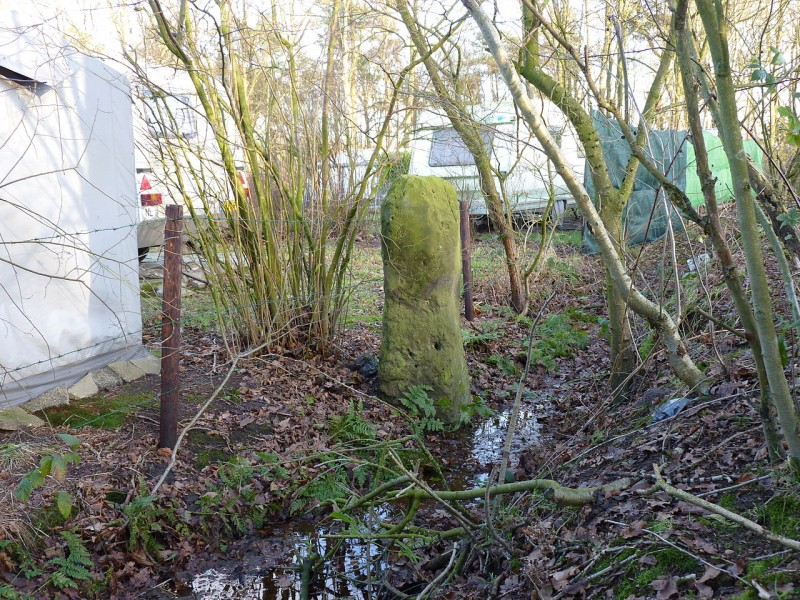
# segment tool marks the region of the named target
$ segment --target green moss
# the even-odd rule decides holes
[[[47,531],[51,531],[66,523],[69,517],[63,516],[55,504],[46,505],[34,510],[31,519],[34,530]]]
[[[680,575],[693,572],[701,566],[699,562],[691,556],[674,548],[668,548],[657,552],[656,551],[655,556],[658,562],[658,566],[663,567],[665,571],[673,574]]]
[[[458,201],[453,186],[437,177],[404,176],[399,178],[382,204],[382,245],[385,296],[378,376],[381,394],[398,403],[413,386],[427,386],[437,408],[437,417],[447,424],[459,426],[461,414],[461,405],[470,401],[470,382],[461,335],[459,293],[461,275]]]
[[[700,568],[701,564],[695,559],[685,553],[673,548],[665,548],[654,553],[653,556],[657,563],[641,571],[641,564],[635,561],[631,562],[626,569],[625,578],[615,589],[615,598],[626,598],[632,595],[637,596],[652,594],[650,585],[654,580],[666,575],[682,575],[695,572]]]
[[[155,400],[151,392],[139,392],[137,393],[121,393],[111,397],[94,397],[73,401],[68,405],[49,408],[42,411],[47,421],[55,426],[66,426],[77,428],[86,426],[105,429],[116,429],[121,427],[128,415],[141,407],[155,404]]]
[[[111,490],[106,494],[105,499],[108,502],[115,504],[123,504],[127,498],[127,493],[123,491],[119,490]]]
[[[605,557],[596,563],[594,570],[595,573],[599,572],[614,564],[617,564],[635,554],[637,551],[632,548],[627,548],[615,554],[610,554]]]
[[[656,579],[665,573],[664,568],[656,565],[640,571],[637,564],[636,571],[630,567],[626,572],[626,579],[621,582],[614,590],[614,597],[622,599],[632,596],[636,596],[651,590],[649,586]],[[632,574],[636,572],[635,576]]]
[[[758,510],[761,519],[769,529],[778,534],[790,537],[797,537],[800,533],[800,498],[793,496],[785,495],[772,498],[763,509]]]
[[[767,589],[786,583],[792,579],[788,571],[777,569],[786,559],[786,557],[778,556],[751,562],[748,565],[745,574],[743,578],[748,581],[755,580]],[[749,588],[733,598],[735,600],[756,600],[760,597],[755,589]],[[778,598],[782,599],[787,599],[796,597],[796,591],[790,591],[778,594]]]
[[[218,448],[210,448],[212,449],[203,450],[197,453],[195,463],[198,468],[201,469],[211,464],[223,462],[227,461],[232,457],[231,453]]]
[[[734,511],[736,509],[735,500],[735,496],[732,492],[728,492],[721,496],[718,503],[718,505],[728,510]]]
[[[189,432],[188,437],[191,443],[191,447],[196,453],[195,463],[197,468],[201,469],[209,465],[220,462],[226,462],[232,459],[235,455],[228,450],[225,440],[217,436],[210,435],[202,431],[194,430]]]

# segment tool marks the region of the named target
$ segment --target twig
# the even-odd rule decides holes
[[[611,571],[614,570],[638,557],[639,556],[635,553],[617,562],[612,564],[598,571],[580,579],[575,582],[577,584],[584,584],[602,576]],[[573,592],[570,591],[570,584],[563,589],[563,590],[552,597],[552,600],[558,600]]]
[[[432,592],[435,587],[447,574],[454,564],[457,553],[458,546],[458,542],[454,542],[449,562],[445,568],[429,583],[417,597],[417,600],[424,600]]]
[[[670,473],[670,476],[692,468],[703,462],[731,441],[739,437],[750,433],[761,428],[760,426],[758,427],[741,431],[735,433],[716,445],[702,456],[688,465],[680,466]]]
[[[751,479],[729,486],[722,488],[712,490],[696,495],[699,497],[704,497],[706,496],[729,491],[735,489],[757,482],[772,478],[772,475],[765,475]]]
[[[505,550],[509,556],[514,555],[514,552],[509,544],[498,535],[492,522],[491,505],[489,496],[490,486],[487,486],[484,498],[485,516],[487,529],[491,535]],[[489,481],[493,480],[495,475],[494,471],[490,474]]]
[[[684,491],[674,487],[664,481],[658,466],[653,464],[656,480],[656,485],[668,494],[713,513],[724,517],[771,541],[773,541],[796,551],[800,551],[800,541],[785,537],[770,531],[757,523],[738,514]]]
[[[693,307],[691,310],[698,313],[719,327],[740,338],[747,339],[744,331],[736,329],[698,307]]]
[[[396,496],[396,498],[416,497],[421,498],[432,498],[441,504],[445,510],[451,514],[464,528],[471,537],[473,535],[472,529],[477,525],[459,511],[453,506],[446,501],[451,498],[446,499],[442,496],[442,492],[437,492],[432,489],[415,475],[415,474],[408,470],[401,460],[392,449],[388,449],[388,453],[390,457],[395,463],[418,487],[401,496]],[[445,494],[453,494],[456,492],[445,492]]]

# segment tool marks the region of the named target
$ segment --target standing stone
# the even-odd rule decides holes
[[[378,377],[380,392],[390,400],[399,400],[412,386],[425,385],[433,389],[427,393],[437,404],[437,416],[449,425],[459,424],[461,404],[470,401],[470,383],[461,333],[459,294],[460,286],[460,246],[459,211],[455,190],[449,183],[437,177],[404,176],[395,183],[382,204],[382,246],[385,300],[383,312],[383,335],[380,349]]]

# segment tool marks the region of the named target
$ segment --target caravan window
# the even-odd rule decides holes
[[[428,163],[430,167],[469,166],[475,164],[473,157],[456,131],[452,128],[448,128],[434,131],[430,155]],[[488,129],[480,133],[487,151],[491,152],[494,135],[494,130]]]
[[[152,134],[158,137],[191,139],[197,136],[197,127],[196,116],[191,106],[189,96],[183,95],[155,97],[148,93],[144,99],[146,116],[148,127]]]

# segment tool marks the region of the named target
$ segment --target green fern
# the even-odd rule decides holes
[[[248,460],[244,457],[240,456],[233,456],[229,462],[220,464],[218,471],[218,476],[223,486],[239,492],[252,482],[255,470]]]
[[[59,589],[63,590],[67,588],[78,588],[81,582],[91,581],[93,577],[89,569],[95,566],[90,554],[77,534],[69,531],[62,531],[61,536],[67,542],[66,557],[56,557],[49,560],[46,564],[50,567],[56,567],[56,571],[50,576],[50,582]]]
[[[485,420],[495,415],[495,411],[491,407],[487,405],[482,397],[474,395],[469,403],[462,404],[461,408],[460,423],[463,425],[467,423],[475,416]]]
[[[262,452],[255,452],[256,455],[264,465],[260,465],[258,471],[261,477],[268,479],[287,479],[290,473],[285,467],[280,464],[281,460],[280,456],[274,453]]]
[[[500,339],[505,333],[505,326],[497,319],[492,319],[484,323],[482,330],[476,328],[462,329],[462,340],[465,347],[471,347],[483,345],[490,341]]]
[[[343,470],[339,469],[335,469],[326,473],[309,483],[303,490],[302,495],[312,499],[316,499],[322,502],[339,499],[349,495],[346,476]]]
[[[419,385],[421,386],[412,386],[400,399],[401,403],[407,410],[409,414],[416,422],[411,423],[415,428],[421,432],[427,431],[432,432],[444,430],[444,423],[440,420],[436,418],[436,408],[434,402],[427,393],[433,389],[429,386]]]
[[[376,427],[360,415],[364,410],[364,405],[363,401],[359,401],[357,407],[351,399],[348,412],[343,415],[333,419],[330,430],[331,437],[342,442],[370,442],[375,440],[376,436]]]
[[[162,511],[155,505],[153,496],[145,495],[134,498],[127,506],[123,507],[123,512],[128,522],[128,547],[131,552],[136,551],[140,546],[148,555],[154,555],[163,548],[154,535],[162,530],[161,526],[157,521]]]
[[[26,594],[21,594],[11,586],[8,584],[0,584],[0,600],[33,600],[33,596]]]

